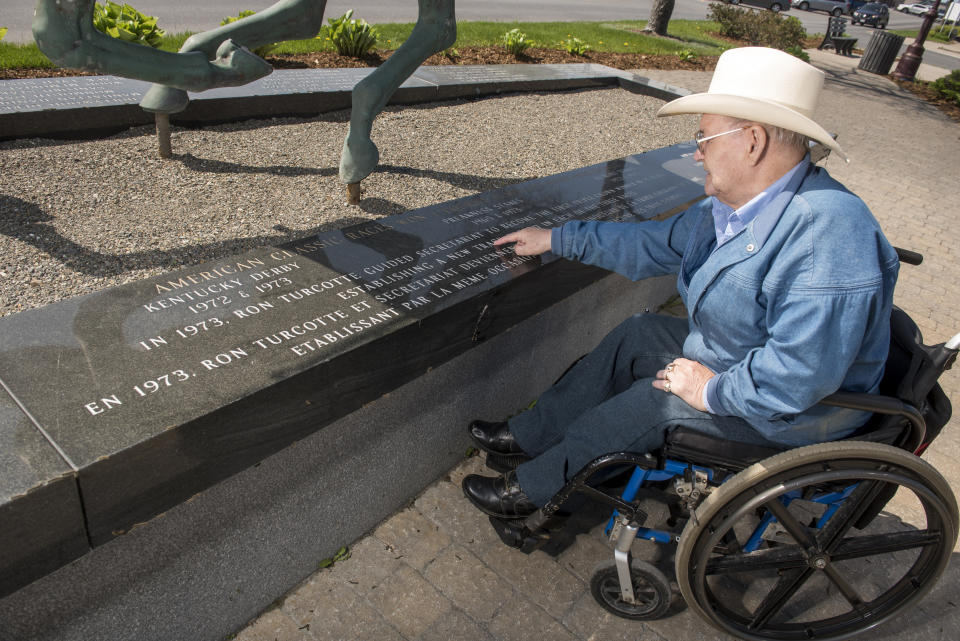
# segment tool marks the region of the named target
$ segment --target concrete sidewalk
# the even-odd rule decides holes
[[[955,42],[945,43],[927,39],[924,44],[924,51],[930,51],[950,57],[960,59],[960,43]],[[917,70],[916,79],[928,82],[932,82],[950,73],[951,70],[922,61]],[[915,41],[911,38],[905,38],[904,43],[907,47]],[[852,58],[859,64],[859,56]],[[896,70],[896,62],[890,71]]]
[[[571,639],[604,641],[622,639],[666,640],[725,639],[675,599],[672,616],[654,622],[633,622],[610,616],[595,603],[588,590],[594,564],[612,558],[612,551],[599,534],[599,526],[587,522],[567,533],[569,546],[557,545],[553,555],[540,550],[528,556],[502,545],[485,517],[467,503],[458,485],[464,475],[475,472],[488,474],[481,457],[471,457],[425,491],[408,508],[385,521],[369,535],[350,544],[351,557],[313,575],[236,635],[241,641],[377,639],[381,641]],[[903,266],[895,302],[916,318],[928,342],[941,342],[960,330],[960,239],[953,207],[960,142],[960,127],[935,108],[904,91],[884,77],[856,70],[857,58],[846,58],[829,52],[811,51],[812,62],[828,74],[818,120],[829,130],[835,131],[852,162],[829,158],[826,168],[868,203],[894,245],[922,252],[926,258],[920,267]],[[960,580],[960,563],[956,557],[934,591],[909,612],[871,634],[871,639],[943,639],[960,637],[960,611],[953,593]],[[946,476],[956,492],[960,491],[959,416],[953,419],[926,458]],[[698,92],[709,84],[709,73],[639,71],[644,75]],[[960,376],[950,371],[941,380],[948,395],[960,403]],[[638,542],[635,549],[652,550],[655,544]]]

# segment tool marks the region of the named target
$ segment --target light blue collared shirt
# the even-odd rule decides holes
[[[717,240],[717,248],[737,235],[753,220],[757,219],[758,224],[764,222],[764,213],[768,216],[781,214],[779,209],[773,212],[765,212],[767,205],[775,199],[786,187],[797,173],[805,174],[810,163],[809,156],[805,156],[798,164],[740,208],[736,210],[712,197],[712,212]],[[711,385],[716,383],[712,378],[704,387],[702,398],[703,403],[708,413],[716,413],[710,405],[708,399]]]
[[[712,197],[712,212],[716,233],[718,247],[737,235],[755,218],[762,217],[763,211],[770,202],[780,194],[798,171],[805,173],[809,164],[809,156],[805,156],[798,164],[740,208],[736,210]]]

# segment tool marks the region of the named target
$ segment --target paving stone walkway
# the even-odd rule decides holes
[[[458,484],[466,473],[487,473],[481,457],[472,457],[431,486],[406,509],[386,520],[375,531],[350,546],[351,557],[316,573],[236,635],[239,641],[267,641],[373,639],[380,641],[522,640],[533,639],[610,641],[632,639],[679,641],[727,639],[683,607],[678,595],[670,617],[643,623],[614,618],[596,605],[589,593],[589,579],[596,562],[613,558],[595,523],[572,528],[566,541],[528,556],[502,545],[485,518],[465,501]],[[922,252],[926,259],[921,267],[903,266],[895,302],[915,317],[929,342],[940,342],[960,330],[960,236],[955,205],[960,154],[960,126],[884,78],[854,69],[857,60],[813,50],[813,62],[829,74],[819,116],[826,129],[836,131],[852,162],[829,158],[826,168],[866,201],[881,222],[892,244]],[[960,583],[960,559],[955,558],[936,589],[911,611],[869,635],[870,639],[960,639],[960,608],[953,592]],[[955,418],[927,457],[960,493],[960,418]],[[710,74],[690,72],[640,72],[692,90],[705,90]],[[954,370],[942,379],[948,394],[960,405],[960,375]],[[649,556],[653,544],[638,542],[636,548]]]

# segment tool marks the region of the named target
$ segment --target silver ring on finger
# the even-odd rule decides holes
[[[667,393],[672,393],[671,387],[671,383],[669,380],[665,380],[663,387],[664,391]]]
[[[670,363],[666,365],[665,371],[668,373],[672,372],[675,368],[675,363]]]

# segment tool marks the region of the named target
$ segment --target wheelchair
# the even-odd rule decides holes
[[[601,607],[620,617],[642,620],[660,618],[671,609],[672,588],[665,571],[630,555],[636,539],[674,546],[675,579],[686,606],[722,632],[744,639],[845,639],[878,626],[921,599],[945,570],[958,536],[958,505],[947,481],[920,456],[950,419],[951,407],[936,379],[953,364],[960,346],[960,333],[944,344],[926,346],[916,325],[902,310],[895,308],[891,320],[891,347],[879,394],[834,393],[820,403],[873,412],[871,419],[853,435],[842,440],[789,449],[730,442],[683,427],[672,428],[661,451],[650,454],[618,452],[598,457],[575,475],[546,505],[525,519],[489,518],[503,543],[528,553],[542,546],[569,515],[560,509],[575,493],[615,509],[604,530],[615,544],[613,559],[598,564],[591,579],[591,593]],[[599,480],[619,468],[629,480],[613,489]],[[920,255],[898,249],[902,261],[919,265]],[[663,524],[648,524],[650,511],[666,516]],[[883,511],[890,504],[898,516]]]

